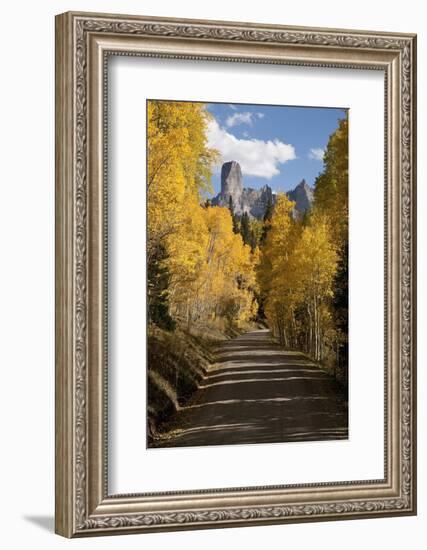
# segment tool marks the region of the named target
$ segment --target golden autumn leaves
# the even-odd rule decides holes
[[[231,216],[228,209],[219,207],[204,207],[193,205],[178,231],[167,239],[169,257],[167,263],[170,274],[169,306],[171,315],[188,323],[208,321],[222,317],[237,324],[250,319],[254,315],[252,290],[255,283],[254,262],[249,245],[244,245],[241,236],[233,233]]]
[[[333,300],[339,286],[346,287],[345,272],[340,282],[336,275],[346,262],[348,215],[348,131],[346,119],[341,121],[338,129],[331,137],[325,155],[325,169],[316,182],[314,206],[303,220],[294,215],[294,205],[285,194],[278,194],[271,218],[258,222],[256,246],[247,246],[234,226],[229,208],[203,205],[204,194],[210,190],[211,168],[218,154],[207,147],[206,130],[210,117],[203,103],[149,101],[148,106],[148,237],[147,241],[149,284],[148,297],[150,319],[161,327],[162,317],[190,326],[196,323],[204,325],[222,320],[228,324],[238,326],[252,320],[265,320],[284,346],[305,350],[317,360],[322,360],[327,349],[339,340],[346,329],[345,323],[338,328],[336,310],[346,311],[346,295],[342,304],[335,304]]]
[[[330,227],[325,216],[313,213],[304,223],[292,217],[293,203],[284,195],[279,195],[265,243],[262,249],[258,273],[261,293],[265,299],[264,311],[271,329],[284,346],[307,350],[316,360],[321,358],[321,333],[332,318],[328,306],[333,293],[333,283],[337,271],[338,257],[337,250],[332,241]]]
[[[316,180],[314,203],[304,219],[297,219],[292,215],[293,205],[285,195],[279,195],[269,227],[265,244],[261,248],[261,259],[257,270],[260,292],[264,302],[264,311],[270,328],[285,347],[302,350],[318,361],[327,361],[335,373],[339,362],[342,379],[347,377],[346,357],[348,346],[348,177],[348,118],[340,120],[337,130],[330,137],[324,159],[324,170]]]
[[[149,284],[149,307],[156,307],[156,301],[167,300],[169,315],[174,319],[187,324],[209,322],[221,317],[237,324],[248,320],[257,312],[252,290],[255,284],[255,257],[248,246],[244,244],[240,235],[234,233],[230,210],[218,207],[201,206],[203,192],[209,190],[211,167],[217,152],[207,149],[205,131],[209,116],[202,103],[152,102],[148,103],[148,265],[160,261],[167,275],[167,288],[162,289],[162,296],[156,295],[155,288],[151,293]]]

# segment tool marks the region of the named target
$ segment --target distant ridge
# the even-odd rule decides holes
[[[223,164],[221,171],[221,191],[212,200],[212,205],[229,207],[231,202],[235,214],[240,215],[246,212],[250,218],[262,219],[265,213],[267,205],[275,203],[276,197],[269,185],[265,185],[259,189],[247,188],[243,187],[243,176],[239,162],[233,160]],[[310,207],[313,201],[314,191],[303,179],[295,188],[287,193],[289,199],[295,202],[295,210],[300,214],[305,213]]]
[[[292,191],[288,191],[287,194],[290,200],[294,201],[296,210],[301,213],[304,213],[310,208],[314,198],[314,192],[313,188],[308,185],[304,178]]]

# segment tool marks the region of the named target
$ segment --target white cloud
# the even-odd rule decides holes
[[[231,127],[241,124],[247,124],[252,125],[253,121],[253,119],[252,121],[253,113],[247,112],[237,112],[232,115],[228,116],[226,120],[226,126]]]
[[[234,111],[238,109],[237,108],[234,104],[229,104],[228,107]]]
[[[308,156],[309,156],[310,159],[319,161],[323,161],[325,151],[321,148],[311,148]]]
[[[254,112],[236,112],[232,115],[228,116],[225,123],[227,127],[232,127],[241,124],[245,124],[252,125],[254,121],[254,117],[260,119],[264,118],[264,113],[260,112],[252,113]],[[235,106],[229,105],[233,110],[237,110]]]
[[[293,146],[282,142],[278,140],[270,141],[265,141],[257,139],[240,139],[231,134],[225,129],[220,127],[217,121],[213,119],[210,121],[208,129],[208,146],[216,149],[220,152],[222,162],[236,160],[241,166],[243,174],[248,175],[256,176],[269,179],[280,173],[278,166],[296,158],[295,150]]]

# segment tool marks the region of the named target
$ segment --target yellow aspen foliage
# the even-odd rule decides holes
[[[299,278],[299,285],[303,288],[304,294],[308,297],[312,296],[320,298],[325,297],[332,297],[333,279],[336,273],[338,257],[336,247],[332,240],[332,234],[331,227],[325,216],[316,215],[312,217],[309,224],[304,227],[300,238],[295,248],[294,254],[295,260],[295,268]]]
[[[319,214],[311,216],[305,224],[292,216],[293,204],[285,195],[279,195],[275,206],[266,240],[261,252],[261,259],[258,269],[258,280],[265,299],[264,308],[268,323],[283,345],[294,347],[298,345],[298,318],[306,317],[305,325],[307,330],[308,347],[317,359],[320,355],[321,331],[330,315],[329,311],[325,304],[333,297],[333,283],[337,268],[338,257],[328,218]]]
[[[205,198],[210,190],[211,169],[219,154],[207,146],[207,127],[211,116],[203,103],[160,101],[149,101],[147,105],[147,249],[148,309],[150,322],[166,330],[174,330],[177,325],[202,328],[213,324],[224,329],[224,324],[242,327],[252,320],[266,323],[283,346],[303,350],[316,359],[321,361],[332,348],[343,358],[347,326],[348,174],[348,118],[341,120],[337,129],[330,137],[324,159],[324,169],[316,180],[314,204],[304,217],[295,216],[295,205],[285,193],[279,193],[267,206],[263,221],[251,219],[246,215],[240,220],[225,207],[209,206]]]
[[[209,237],[206,255],[207,274],[204,289],[205,300],[209,305],[209,310],[213,318],[220,316],[227,318],[229,322],[233,321],[237,323],[247,321],[253,314],[253,296],[252,289],[255,284],[255,272],[250,247],[244,244],[241,235],[233,233],[233,223],[229,209],[221,207],[208,207],[205,211]]]
[[[332,305],[333,317],[331,321],[334,330],[329,330],[327,339],[334,345],[336,360],[339,364],[343,378],[346,379],[348,370],[348,235],[349,200],[348,183],[349,160],[348,143],[349,122],[347,114],[340,122],[337,129],[329,138],[324,157],[324,169],[316,180],[313,206],[312,211],[314,216],[319,214],[327,219],[329,223],[331,239],[335,245],[338,256],[338,262],[333,291]]]
[[[327,305],[333,297],[333,285],[338,263],[338,257],[336,246],[333,241],[330,223],[325,216],[316,215],[312,217],[309,224],[303,230],[300,239],[295,249],[295,257],[296,269],[299,275],[299,284],[308,316],[310,329],[308,337],[310,341],[309,346],[313,356],[320,361],[322,354],[322,347],[324,340],[324,333],[330,319],[330,313]]]
[[[282,344],[287,344],[285,325],[287,319],[292,312],[293,303],[296,299],[294,280],[294,269],[292,261],[292,257],[297,231],[297,225],[292,215],[295,202],[290,201],[286,194],[278,194],[272,217],[269,223],[269,227],[265,243],[262,249],[258,272],[258,279],[261,291],[265,298],[265,313],[270,326],[273,331],[279,338]]]
[[[211,166],[216,157],[216,152],[207,148],[206,129],[209,115],[203,104],[160,101],[149,101],[148,106],[148,171],[147,175],[148,197],[148,262],[159,257],[151,270],[153,274],[151,286],[153,318],[161,320],[171,328],[176,321],[190,325],[196,322],[206,322],[221,318],[235,324],[247,321],[256,313],[257,307],[253,293],[256,283],[254,260],[250,246],[244,244],[240,235],[233,232],[233,221],[228,208],[201,206],[204,193],[210,189]]]
[[[210,116],[202,103],[155,101],[149,101],[147,107],[147,172],[148,256],[152,253],[161,241],[176,231],[184,220],[189,196],[200,197],[204,192],[210,190],[211,165],[216,156],[215,151],[207,149],[206,126]]]
[[[340,120],[337,130],[330,137],[326,149],[324,157],[324,170],[318,177],[316,181],[315,190],[314,210],[323,214],[327,214],[331,223],[332,238],[340,249],[348,238],[348,217],[349,211],[348,178],[348,117]]]
[[[197,299],[206,272],[205,263],[208,236],[208,232],[204,216],[204,211],[194,196],[188,195],[186,203],[186,207],[180,224],[176,231],[169,235],[166,240],[166,246],[168,254],[165,264],[170,274],[169,297],[171,312],[176,316],[182,317],[187,316],[192,302]]]

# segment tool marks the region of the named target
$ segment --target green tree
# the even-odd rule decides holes
[[[271,198],[269,195],[268,199],[265,212],[263,218],[263,226],[260,239],[260,245],[264,244],[266,240],[267,236],[269,230],[271,225],[271,221],[273,214],[274,210],[274,206]]]
[[[233,232],[236,234],[240,233],[240,230],[238,216],[235,214],[233,200],[231,194],[229,197],[229,203],[228,208],[230,212],[232,220]]]
[[[242,237],[244,244],[250,244],[251,237],[250,230],[249,217],[246,211],[242,215],[240,225],[240,233]]]
[[[251,229],[250,234],[250,241],[249,243],[251,248],[251,252],[254,252],[257,246],[257,240],[256,235],[254,229]]]
[[[172,332],[175,328],[175,322],[172,318],[169,312],[169,289],[170,275],[165,262],[167,258],[167,254],[164,246],[159,245],[152,257],[152,261],[148,263],[147,275],[148,299],[148,306],[147,310],[149,322],[155,323],[159,327]]]

